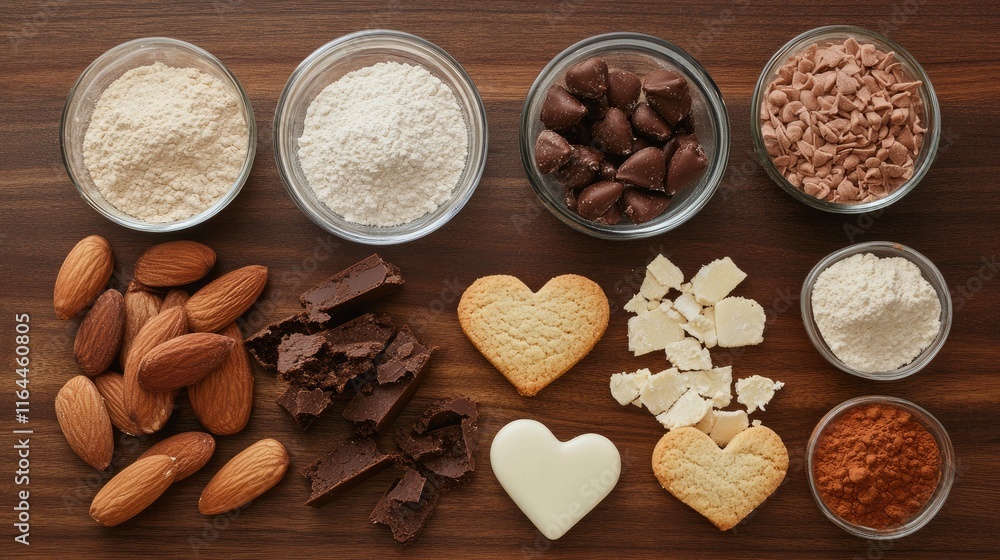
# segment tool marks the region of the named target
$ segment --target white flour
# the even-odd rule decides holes
[[[912,262],[900,257],[879,258],[871,254],[857,254],[832,265],[819,275],[812,292],[813,313],[821,335],[837,357],[850,367],[868,373],[893,371],[909,363],[932,343],[940,329],[940,301],[934,289]]]
[[[191,217],[207,209],[230,189],[240,173],[248,146],[247,125],[235,94],[219,79],[194,68],[173,68],[158,62],[152,65],[132,69],[113,82],[100,96],[84,137],[84,162],[97,189],[108,202],[123,212],[148,223],[169,223]]]
[[[302,135],[298,140],[298,154],[301,166],[309,185],[321,201],[347,221],[365,225],[389,227],[411,222],[433,211],[449,199],[464,169],[468,150],[468,130],[457,98],[449,87],[423,67],[393,62],[382,62],[347,74],[324,89],[311,103],[307,111]]]

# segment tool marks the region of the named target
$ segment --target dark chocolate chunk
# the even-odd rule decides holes
[[[305,308],[310,320],[318,323],[345,318],[352,312],[396,290],[404,281],[398,268],[382,259],[379,255],[375,254],[332,276],[300,296],[300,302]]]
[[[540,119],[544,126],[552,130],[564,130],[579,122],[587,113],[587,108],[575,97],[559,85],[554,85],[548,91],[540,112]]]
[[[543,130],[538,137],[535,144],[535,160],[540,172],[544,174],[552,173],[564,165],[569,161],[572,149],[569,143],[561,135],[549,130]]]
[[[462,484],[470,478],[475,468],[474,452],[478,444],[478,411],[475,402],[464,398],[456,398],[433,403],[414,424],[411,431],[398,433],[396,439],[400,449],[422,469],[422,473],[439,487],[448,488]]]
[[[626,160],[618,169],[616,176],[618,181],[653,190],[665,190],[664,182],[666,175],[666,163],[663,152],[659,149],[654,147],[650,147],[638,151]]]
[[[455,397],[448,399],[443,399],[432,403],[414,423],[413,428],[415,433],[422,434],[430,430],[434,430],[447,425],[470,422],[474,433],[476,423],[478,419],[478,405],[470,399],[463,397]],[[478,440],[472,442],[473,449]]]
[[[604,214],[594,220],[594,222],[604,225],[612,226],[618,224],[621,220],[622,214],[618,204],[613,204]]]
[[[696,131],[695,128],[695,120],[692,112],[679,121],[676,126],[676,132],[681,133],[693,135]]]
[[[602,96],[595,99],[582,98],[581,101],[587,109],[588,113],[584,119],[584,122],[590,122],[591,124],[604,118],[609,107],[606,97]]]
[[[668,207],[671,197],[665,193],[637,188],[629,188],[624,191],[620,203],[625,214],[636,224],[646,223],[662,214]]]
[[[389,526],[396,541],[401,543],[412,541],[425,524],[431,514],[440,494],[437,489],[415,470],[407,469],[403,477],[394,481],[375,507],[370,516],[371,521]]]
[[[671,125],[675,125],[690,113],[692,101],[686,79],[675,72],[668,70],[662,69],[647,74],[642,87],[646,95],[647,102]]]
[[[708,165],[708,158],[701,146],[689,136],[692,140],[679,143],[676,151],[670,161],[666,183],[668,193],[675,194],[693,185],[700,179]]]
[[[608,70],[608,85],[606,95],[609,105],[617,108],[630,115],[633,112],[639,101],[641,90],[641,78],[637,75],[629,71],[617,69]]]
[[[599,58],[591,58],[578,63],[568,69],[565,76],[566,90],[575,95],[581,97],[594,99],[603,95],[607,89],[608,70],[606,62]]]
[[[301,429],[306,430],[330,405],[334,392],[319,389],[305,389],[290,387],[275,401],[290,413]]]
[[[632,114],[631,121],[635,128],[636,132],[652,140],[659,142],[667,140],[671,134],[671,130],[668,124],[646,103],[640,103]]]
[[[591,220],[595,220],[605,214],[616,202],[621,195],[625,187],[624,183],[613,181],[602,181],[590,185],[581,190],[578,196],[577,212],[582,217]]]
[[[624,112],[616,108],[609,108],[603,119],[594,124],[592,131],[593,138],[592,142],[595,148],[612,154],[627,155],[631,153],[632,139],[632,129]]]
[[[614,180],[617,170],[616,166],[609,160],[605,159],[600,165],[599,170],[599,175],[602,179],[607,180]]]
[[[396,458],[394,455],[384,454],[379,451],[374,441],[367,438],[353,438],[322,457],[317,459],[300,471],[303,476],[311,480],[311,495],[305,503],[311,506],[319,506],[393,464]]]
[[[305,314],[297,314],[268,325],[256,333],[246,338],[245,347],[259,364],[266,369],[274,370],[277,366],[278,348],[283,339],[292,334],[309,334],[316,332],[307,321]]]
[[[600,164],[604,156],[598,151],[586,146],[574,145],[569,162],[555,173],[556,180],[566,188],[575,189],[581,188],[592,183],[599,169]]]

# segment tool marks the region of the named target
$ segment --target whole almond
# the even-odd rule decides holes
[[[120,355],[120,359],[123,369],[133,340],[147,321],[159,313],[162,301],[158,296],[145,290],[142,286],[135,281],[131,281],[124,296],[125,320],[125,328]]]
[[[200,243],[182,240],[163,243],[149,248],[135,263],[134,273],[136,280],[144,285],[152,287],[174,287],[194,282],[205,276],[216,262],[216,254],[212,249]]]
[[[112,425],[128,435],[139,435],[141,432],[126,412],[124,402],[125,381],[122,374],[115,372],[107,372],[93,378],[93,382],[104,400]]]
[[[251,307],[265,287],[268,271],[266,267],[258,265],[251,265],[230,272],[218,278],[197,291],[184,305],[191,331],[208,332],[215,332],[236,319]]]
[[[242,334],[237,324],[233,322],[226,326],[220,333],[234,340],[234,347],[220,367],[196,383],[187,388],[188,397],[193,410],[200,423],[209,431],[218,435],[231,435],[239,432],[246,426],[252,410],[254,391],[254,380],[248,355],[244,346]]]
[[[125,409],[130,419],[142,433],[151,434],[161,429],[172,413],[177,391],[168,391],[156,392],[143,389],[138,382],[138,370],[143,357],[159,344],[187,333],[187,322],[183,308],[173,308],[150,319],[136,336],[125,364],[124,380],[125,384],[124,399]]]
[[[67,382],[59,391],[55,400],[55,409],[58,422],[70,446],[76,454],[88,464],[100,470],[106,470],[110,464],[114,445],[112,426],[103,398],[92,381],[86,376],[78,375]]]
[[[108,369],[118,353],[123,338],[125,323],[124,299],[121,293],[114,289],[109,289],[99,296],[79,326],[74,345],[74,356],[81,369],[88,375],[97,375]]]
[[[175,479],[178,469],[177,459],[166,455],[153,455],[141,458],[115,475],[95,496],[90,507],[90,516],[101,525],[107,527],[115,526],[132,518],[153,503],[170,485]]]
[[[78,313],[106,287],[113,271],[113,257],[110,245],[102,236],[92,235],[78,242],[69,253],[62,264],[57,276],[53,294],[55,315],[60,319],[69,319]]]
[[[172,457],[177,460],[177,471],[174,482],[180,481],[202,468],[211,458],[215,449],[215,439],[207,433],[193,431],[181,433],[163,440],[155,444],[142,454],[139,459],[155,455],[164,455]]]
[[[283,478],[289,463],[289,456],[284,446],[276,440],[268,438],[258,441],[242,451],[222,467],[206,486],[199,500],[199,511],[204,515],[214,515],[235,509],[256,498],[274,486]]]
[[[222,364],[233,349],[234,342],[231,338],[219,334],[200,332],[179,336],[162,343],[155,347],[143,357],[138,369],[137,376],[140,387],[150,391],[168,391],[185,387],[198,381],[214,371]]]
[[[190,297],[190,295],[183,289],[176,288],[168,291],[166,295],[164,296],[163,301],[160,307],[160,313],[174,307],[183,307]]]

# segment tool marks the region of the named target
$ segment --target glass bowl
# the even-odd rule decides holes
[[[60,128],[60,142],[63,160],[69,175],[79,193],[89,205],[106,218],[127,228],[149,232],[168,232],[182,230],[204,222],[219,213],[239,194],[251,171],[256,150],[256,127],[251,102],[241,84],[222,62],[205,50],[186,42],[164,37],[139,38],[119,45],[107,51],[92,62],[79,77],[70,91],[64,108]],[[150,65],[159,61],[169,66],[195,68],[222,81],[236,97],[247,125],[248,143],[242,167],[234,183],[226,193],[210,207],[193,216],[171,223],[149,223],[123,212],[109,203],[97,189],[84,163],[83,148],[84,139],[96,102],[107,87],[125,73],[135,68]]]
[[[811,493],[822,512],[839,527],[851,534],[863,538],[877,540],[886,540],[899,538],[912,534],[927,524],[940,510],[947,499],[954,481],[956,468],[955,452],[951,440],[942,424],[928,412],[912,402],[889,396],[861,396],[844,402],[831,409],[817,424],[808,440],[806,452],[808,482]],[[851,523],[841,517],[827,506],[820,495],[814,479],[813,463],[818,443],[827,427],[837,418],[855,408],[872,404],[884,404],[896,407],[907,412],[933,436],[939,449],[941,458],[940,479],[937,486],[920,511],[900,526],[887,529],[877,529]]]
[[[485,168],[487,149],[487,124],[483,102],[471,78],[457,61],[439,47],[415,35],[389,30],[367,30],[346,35],[327,43],[309,55],[291,75],[277,103],[274,118],[274,143],[275,157],[282,180],[295,203],[312,221],[325,230],[349,241],[378,245],[402,243],[420,238],[440,228],[459,212],[475,191]],[[449,199],[433,211],[409,223],[390,227],[363,225],[347,221],[319,200],[303,172],[298,157],[298,140],[303,133],[305,117],[310,104],[324,88],[350,72],[388,60],[424,67],[453,91],[460,106],[468,128],[468,153],[464,170]]]
[[[924,255],[906,246],[897,243],[878,241],[873,241],[852,245],[832,253],[817,263],[806,277],[800,295],[801,314],[809,339],[823,357],[834,366],[846,372],[859,377],[874,380],[895,380],[904,378],[918,372],[928,365],[937,354],[946,341],[952,322],[952,303],[950,293],[945,280],[936,266]],[[891,257],[902,257],[915,264],[920,270],[923,276],[931,285],[939,297],[941,310],[940,329],[935,339],[915,358],[909,363],[895,370],[875,373],[863,372],[848,366],[837,357],[823,338],[815,321],[811,300],[812,290],[820,274],[835,263],[854,255],[864,253],[870,253],[880,258]]]
[[[521,159],[528,178],[536,194],[545,207],[562,222],[576,230],[598,238],[617,240],[645,238],[672,230],[691,218],[707,204],[721,182],[728,160],[730,140],[728,117],[721,93],[709,74],[694,58],[677,46],[656,37],[635,33],[611,33],[588,38],[567,48],[546,65],[529,90],[522,110],[519,137]],[[609,68],[619,68],[643,75],[651,71],[666,68],[682,74],[688,82],[692,98],[692,110],[698,139],[710,162],[699,182],[674,196],[663,214],[643,224],[622,223],[612,226],[603,225],[583,218],[566,206],[563,187],[551,176],[540,173],[535,163],[534,148],[537,137],[544,128],[540,119],[541,108],[550,86],[562,82],[566,70],[574,64],[597,55],[606,60]]]
[[[941,134],[940,109],[934,89],[926,72],[911,54],[898,44],[879,34],[858,27],[843,25],[821,27],[802,33],[787,43],[774,54],[764,68],[756,84],[751,102],[750,121],[752,138],[759,161],[773,181],[792,197],[808,206],[832,213],[853,214],[868,212],[884,208],[906,196],[927,174],[937,154]],[[926,128],[918,155],[914,161],[914,168],[912,177],[884,198],[857,204],[842,204],[817,199],[791,184],[780,172],[765,149],[761,127],[761,109],[766,89],[776,76],[779,68],[789,59],[813,44],[824,46],[840,43],[852,37],[860,43],[872,43],[885,52],[893,51],[908,75],[922,82],[919,92],[919,101],[917,105],[922,112],[922,126]]]

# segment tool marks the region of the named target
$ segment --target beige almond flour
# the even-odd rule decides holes
[[[84,163],[98,191],[115,208],[146,223],[170,223],[189,218],[208,209],[227,193],[240,174],[248,149],[248,127],[236,94],[221,80],[195,68],[177,68],[158,63],[132,69],[110,84],[97,101],[84,138]]]
[[[853,255],[830,266],[819,275],[813,287],[811,298],[814,318],[823,338],[836,356],[848,366],[862,372],[873,373],[893,371],[908,364],[933,342],[940,330],[941,305],[937,293],[915,264],[901,257],[878,258],[871,253]]]

